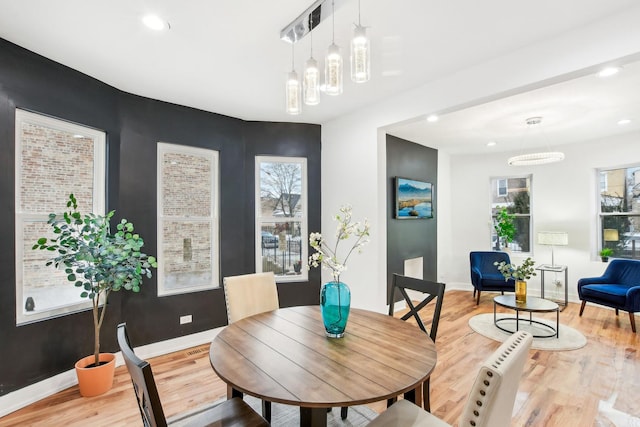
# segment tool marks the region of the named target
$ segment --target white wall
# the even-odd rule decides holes
[[[640,43],[640,6],[621,14],[614,15],[546,41],[458,72],[440,80],[373,105],[322,125],[322,230],[325,235],[332,235],[335,226],[331,218],[342,203],[352,204],[356,219],[367,215],[372,225],[372,240],[363,253],[352,257],[341,279],[352,287],[352,306],[383,311],[386,303],[386,247],[385,148],[384,128],[392,124],[435,112],[450,110],[522,91],[526,88],[538,87],[547,82],[630,55],[638,54]],[[439,279],[446,282],[460,280],[468,267],[468,261],[462,264],[453,237],[456,215],[462,215],[453,206],[456,189],[451,185],[451,205],[441,199],[447,180],[447,176],[439,176],[439,221],[443,221],[438,230],[439,264]],[[584,222],[575,230],[583,230],[587,220],[567,216],[566,222]],[[588,237],[576,236],[579,249],[589,245]],[[572,264],[574,259],[558,251],[557,258]],[[547,195],[550,201],[562,200],[560,196]],[[450,176],[455,175],[454,162],[452,158]],[[443,157],[442,167],[446,174],[447,164]],[[544,221],[556,221],[555,217],[547,217]],[[568,205],[569,212],[577,208]],[[572,269],[572,278],[578,272]]]
[[[451,160],[451,191],[454,195],[451,214],[453,226],[451,237],[454,247],[447,280],[455,287],[465,287],[471,291],[468,264],[469,252],[475,250],[490,250],[490,177],[532,174],[531,202],[532,206],[532,258],[539,264],[551,264],[551,247],[537,245],[535,236],[538,231],[566,231],[569,235],[569,246],[555,247],[555,263],[568,266],[569,299],[577,301],[576,283],[579,278],[601,275],[607,264],[602,263],[596,252],[598,235],[597,224],[597,208],[596,169],[636,164],[640,164],[640,133],[632,133],[611,138],[571,145],[552,147],[565,153],[565,160],[558,163],[525,167],[512,167],[507,165],[507,157],[518,153],[453,156]],[[533,295],[539,294],[539,277],[529,280],[529,289]],[[526,255],[511,254],[512,262],[520,263]],[[553,277],[553,273],[546,273],[546,290],[550,289],[548,280]]]

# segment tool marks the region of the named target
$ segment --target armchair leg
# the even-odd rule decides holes
[[[478,290],[477,295],[476,305],[479,305],[479,303],[481,292],[482,291]]]
[[[632,329],[633,332],[636,333],[636,331],[635,316],[633,312],[629,312],[630,321]]]
[[[476,295],[476,291],[477,291],[474,287],[473,293],[473,297],[475,300]]]
[[[615,312],[616,316],[620,315],[619,314],[619,311],[616,307]]]
[[[579,314],[580,318],[582,316],[584,309],[586,305],[586,300],[583,300],[581,306]]]

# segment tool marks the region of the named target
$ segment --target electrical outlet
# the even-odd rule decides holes
[[[184,316],[180,316],[180,323],[181,325],[191,323],[192,321],[192,315],[186,315]]]

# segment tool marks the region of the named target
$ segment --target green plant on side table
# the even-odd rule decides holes
[[[599,253],[599,254],[601,258],[602,262],[607,262],[609,257],[613,255],[613,249],[609,248],[602,248]]]
[[[496,216],[494,227],[497,235],[496,248],[498,250],[505,248],[512,242],[516,232],[515,223],[514,224],[515,214],[508,214],[507,208],[502,208]]]
[[[494,263],[506,280],[513,279],[515,280],[515,293],[516,303],[526,303],[526,299],[527,285],[526,280],[530,279],[532,276],[536,276],[534,265],[536,263],[529,257],[527,257],[520,266],[503,261],[499,263],[494,261]]]
[[[100,329],[103,323],[110,293],[124,289],[139,293],[143,277],[152,278],[151,268],[157,268],[157,263],[154,257],[141,252],[144,242],[140,236],[134,233],[134,227],[132,223],[123,218],[116,226],[117,230],[113,235],[110,229],[110,221],[116,211],[110,211],[107,215],[83,214],[78,211],[76,198],[71,193],[66,205],[69,210],[62,215],[50,214],[48,222],[51,226],[56,237],[49,239],[41,237],[31,249],[55,252],[56,256],[47,261],[46,265],[65,270],[69,281],[82,290],[80,296],[91,300],[94,331],[94,354],[82,359],[75,364],[82,396],[94,396],[108,391],[112,387],[115,364],[115,355],[100,352]],[[104,378],[99,385],[94,386],[84,383],[87,377],[102,369],[110,371],[111,379]]]

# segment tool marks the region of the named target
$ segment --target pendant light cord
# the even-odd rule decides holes
[[[335,44],[335,0],[332,0],[332,43]]]
[[[361,6],[360,0],[358,0],[358,26],[361,26],[361,9],[360,4]]]

